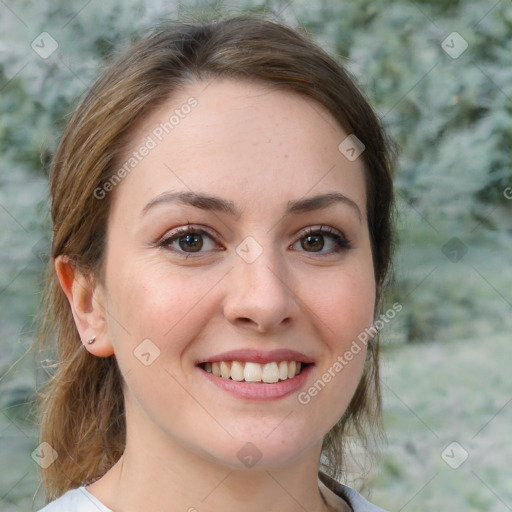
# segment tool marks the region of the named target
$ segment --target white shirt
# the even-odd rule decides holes
[[[68,491],[60,497],[43,508],[38,512],[114,512],[103,504],[84,487],[84,486]],[[347,502],[354,512],[385,512],[384,510],[370,503],[354,490],[341,484],[323,473],[319,473],[319,477],[324,484],[332,491],[341,498]]]

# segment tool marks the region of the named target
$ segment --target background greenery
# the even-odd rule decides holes
[[[295,27],[301,25],[328,51],[339,58],[359,80],[386,127],[402,147],[396,178],[398,242],[395,268],[396,278],[388,299],[401,302],[405,308],[383,332],[383,388],[388,443],[382,447],[382,457],[364,493],[389,511],[437,510],[496,511],[512,510],[510,425],[512,417],[511,341],[512,273],[511,256],[512,202],[504,192],[511,186],[512,92],[512,7],[510,1],[400,0],[387,2],[335,0],[241,1],[237,2],[113,0],[109,1],[13,0],[0,3],[0,106],[0,246],[0,511],[37,510],[43,503],[41,492],[31,501],[38,482],[38,467],[30,456],[38,444],[38,431],[28,411],[35,387],[46,378],[39,361],[23,356],[33,339],[32,320],[38,301],[49,242],[46,171],[63,126],[78,97],[87,89],[105,58],[137,32],[163,18],[173,19],[186,15],[266,11]],[[43,60],[29,45],[44,30],[60,44],[53,56]],[[468,461],[453,470],[440,455],[453,440],[469,453]],[[455,30],[467,41],[468,49],[455,60],[440,45]]]

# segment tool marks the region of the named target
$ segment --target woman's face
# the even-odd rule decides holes
[[[111,344],[124,379],[129,438],[146,435],[147,443],[158,442],[162,454],[177,447],[232,468],[248,466],[279,467],[319,448],[323,437],[346,410],[361,376],[366,350],[360,342],[356,351],[352,342],[372,323],[376,292],[366,213],[365,183],[361,158],[350,162],[337,147],[348,136],[321,105],[297,95],[244,81],[218,80],[190,85],[150,114],[138,128],[119,168],[127,163],[122,181],[114,187],[108,229],[103,288],[107,322],[102,338]],[[301,362],[300,371],[290,361]]]

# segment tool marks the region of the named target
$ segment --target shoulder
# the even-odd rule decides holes
[[[39,510],[38,512],[113,512],[86,490],[85,486],[83,486],[78,488],[68,491],[60,497]]]
[[[355,512],[385,512],[384,510],[377,506],[370,503],[362,496],[354,490],[340,483],[324,473],[320,472],[318,475],[321,482],[336,495],[344,500],[351,508]]]

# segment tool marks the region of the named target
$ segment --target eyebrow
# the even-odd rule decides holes
[[[165,192],[157,196],[144,206],[141,215],[146,213],[158,204],[175,202],[190,205],[200,209],[228,214],[234,216],[240,216],[241,212],[232,201],[207,194],[188,191],[181,192]],[[363,218],[361,211],[357,204],[351,199],[339,192],[331,192],[289,202],[285,211],[285,215],[294,214],[299,214],[324,209],[334,204],[339,203],[347,205],[356,213],[360,223]]]

